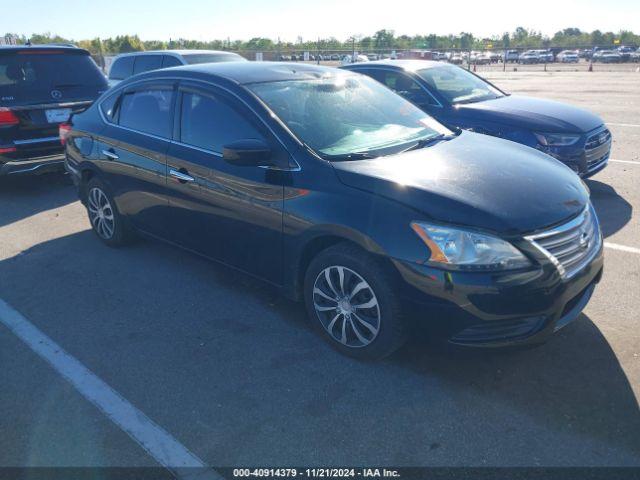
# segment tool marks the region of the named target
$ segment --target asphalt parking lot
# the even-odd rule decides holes
[[[341,356],[325,344],[307,324],[302,306],[285,300],[259,282],[169,246],[143,241],[121,250],[108,249],[96,239],[73,189],[60,174],[0,182],[0,300],[0,316],[16,311],[201,461],[213,466],[362,465],[417,466],[640,466],[640,205],[640,72],[487,72],[487,78],[509,92],[561,100],[594,110],[606,120],[614,139],[611,164],[588,182],[605,237],[605,275],[582,316],[540,348],[520,351],[461,352],[416,339],[392,357],[379,363],[362,363]],[[157,466],[157,461],[113,422],[113,414],[93,404],[4,325],[0,324],[0,466]]]

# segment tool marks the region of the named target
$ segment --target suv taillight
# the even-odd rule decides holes
[[[67,123],[63,123],[59,125],[59,135],[60,141],[62,145],[65,145],[68,136],[72,128],[71,124]]]
[[[14,112],[9,109],[5,107],[0,107],[0,126],[13,125],[19,124],[19,119]]]

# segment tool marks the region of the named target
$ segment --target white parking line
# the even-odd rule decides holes
[[[72,385],[80,394],[93,404],[114,423],[126,433],[158,462],[169,470],[178,478],[199,479],[222,479],[217,473],[207,467],[205,463],[162,428],[154,422],[63,349],[4,301],[0,299],[0,323],[3,324]]]
[[[635,124],[617,123],[612,123],[606,122],[606,125],[614,126],[629,127],[640,127],[640,125]]]
[[[611,249],[627,252],[638,254],[640,254],[640,248],[631,247],[608,242],[604,242],[604,246]]]
[[[610,162],[624,163],[629,164],[633,164],[640,165],[640,161],[623,160],[613,159],[609,159]]]

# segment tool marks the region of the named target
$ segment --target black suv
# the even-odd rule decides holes
[[[10,46],[0,47],[0,176],[13,174],[38,173],[63,168],[64,154],[59,135],[59,125],[67,121],[72,114],[83,111],[108,88],[106,79],[90,56],[88,51],[71,46],[40,45],[34,46]]]

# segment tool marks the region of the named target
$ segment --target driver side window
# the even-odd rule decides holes
[[[366,73],[409,101],[420,106],[439,106],[438,102],[429,94],[424,90],[425,89],[409,76],[401,72],[385,71],[379,70]]]
[[[201,95],[197,93],[185,91],[182,96],[180,139],[182,143],[213,151],[219,154],[223,152],[224,145],[240,139],[258,139],[266,141],[259,131],[237,111],[225,102],[213,96]]]

